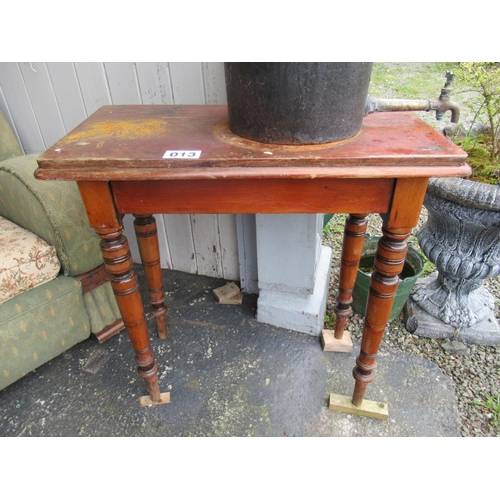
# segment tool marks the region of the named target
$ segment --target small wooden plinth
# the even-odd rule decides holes
[[[344,352],[349,353],[352,351],[353,345],[350,334],[347,330],[344,331],[342,339],[336,339],[333,330],[322,330],[322,339],[323,350],[329,352]]]
[[[165,393],[161,393],[160,396],[160,401],[157,402],[153,401],[149,395],[139,397],[139,402],[140,406],[146,407],[170,403],[170,394],[171,393],[167,392]]]
[[[213,292],[219,304],[234,304],[241,305],[242,303],[243,295],[239,287],[233,283],[228,283],[228,284],[213,290]]]
[[[329,405],[329,409],[374,418],[385,420],[388,418],[388,406],[386,403],[364,400],[360,406],[354,406],[352,403],[352,397],[335,394],[330,394]]]

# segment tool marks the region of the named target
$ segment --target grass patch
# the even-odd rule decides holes
[[[467,163],[472,167],[474,173],[467,179],[474,181],[497,185],[500,178],[500,163],[491,160],[490,148],[488,146],[489,137],[484,135],[480,135],[471,139],[467,138],[456,141],[457,145],[466,151],[468,155]]]
[[[488,418],[490,422],[493,426],[498,428],[500,424],[500,395],[497,395],[497,397],[490,396],[486,401],[482,401],[477,399],[474,400],[474,404],[483,408],[489,412]]]
[[[382,63],[374,63],[369,90],[369,95],[374,98],[384,98],[437,99],[441,89],[445,82],[445,75],[448,70],[452,71],[456,67],[456,63],[439,62],[431,63]]]

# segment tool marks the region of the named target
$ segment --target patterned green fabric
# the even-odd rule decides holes
[[[80,280],[68,277],[60,276],[50,282],[23,293],[9,300],[0,306],[0,390],[86,338],[90,336],[90,322],[83,303]]]
[[[56,278],[59,274],[61,266],[56,254],[55,248],[33,233],[0,216],[0,304],[30,289]]]
[[[10,126],[2,112],[0,110],[0,160],[2,160],[10,158],[24,154],[20,145]]]
[[[89,224],[79,192],[75,182],[67,181],[42,181],[34,178],[34,172],[38,166],[36,160],[37,155],[27,155],[0,161],[0,215],[33,232],[49,243],[55,246],[65,275],[74,276],[84,273],[102,264],[102,258],[99,245],[99,239]]]
[[[121,315],[116,302],[112,289],[111,284],[108,282],[84,294],[83,298],[85,307],[87,311],[90,321],[90,328],[92,333],[96,334],[106,327],[121,318]]]
[[[3,115],[0,112],[0,161],[0,198],[0,214],[16,224],[34,233],[55,247],[65,276],[61,275],[49,282],[24,292],[0,305],[0,390],[88,337],[91,332],[97,333],[121,317],[110,284],[105,284],[83,295],[80,281],[69,276],[77,276],[102,265],[102,257],[99,246],[99,239],[89,224],[76,182],[38,181],[33,174],[38,167],[35,154],[25,156]]]

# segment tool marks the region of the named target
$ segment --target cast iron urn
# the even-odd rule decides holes
[[[230,131],[237,135],[257,142],[292,145],[319,144],[343,140],[355,135],[360,131],[366,108],[366,103],[372,68],[372,62],[350,62],[322,63],[310,62],[266,63],[225,63],[225,73]]]

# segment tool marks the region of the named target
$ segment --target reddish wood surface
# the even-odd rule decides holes
[[[99,343],[102,343],[124,329],[125,325],[123,319],[119,319],[110,325],[107,326],[100,331],[94,334],[95,337]]]
[[[80,275],[75,277],[80,280],[82,284],[82,293],[84,294],[105,283],[111,279],[104,266],[105,265],[100,265],[100,266]]]
[[[38,160],[40,168],[35,175],[42,179],[111,180],[246,178],[361,177],[430,177],[468,175],[471,169],[465,164],[466,154],[442,135],[420,120],[412,113],[376,113],[365,118],[361,132],[356,136],[347,140],[324,145],[294,146],[269,145],[243,139],[229,132],[227,125],[227,107],[220,105],[193,105],[189,106],[157,105],[117,105],[102,107],[75,129],[40,156]],[[202,150],[200,159],[162,159],[166,150]]]
[[[358,212],[387,212],[391,202],[393,179],[274,179],[270,180],[254,179],[222,179],[203,181],[199,180],[169,181],[115,182],[111,183],[117,209],[121,213],[129,213],[150,211],[155,213],[344,213],[354,209]]]
[[[341,142],[318,146],[283,146],[262,144],[236,137],[228,131],[226,106],[125,106],[104,106],[38,158],[39,167],[35,176],[41,179],[77,180],[90,222],[100,237],[105,265],[136,356],[140,376],[145,379],[152,402],[162,401],[157,378],[158,366],[150,346],[143,306],[126,239],[123,235],[122,214],[135,212],[137,236],[157,320],[164,321],[166,310],[162,291],[156,227],[151,213],[328,213],[341,212],[353,214],[383,213],[384,225],[375,260],[375,271],[372,276],[360,353],[356,361],[353,404],[359,406],[363,400],[367,384],[373,380],[376,356],[394,299],[407,248],[406,239],[418,220],[429,177],[464,176],[471,174],[464,152],[411,113],[374,114],[365,118],[362,129],[357,136]],[[340,326],[348,316],[353,277],[357,270],[364,231],[363,216],[352,215],[348,220],[340,274],[341,280],[337,309]],[[166,150],[202,150],[199,160],[162,159]]]
[[[123,228],[120,215],[116,213],[110,189],[108,183],[96,182],[80,182],[78,186],[84,202],[90,223],[102,241],[100,245],[105,268],[110,277],[111,285],[128,335],[135,352],[139,376],[144,379],[150,396],[153,401],[161,401],[161,394],[157,380],[158,365],[150,345],[143,304],[139,289],[138,280],[133,268],[133,263],[127,239],[123,234]]]
[[[341,259],[341,265],[339,277],[339,290],[335,310],[336,317],[334,338],[338,339],[343,339],[344,329],[348,318],[352,313],[351,305],[352,303],[352,296],[361,257],[366,232],[367,224],[366,214],[350,214],[347,219],[345,224],[343,241]]]
[[[120,216],[116,213],[114,199],[108,182],[93,182],[85,181],[77,183],[85,208],[90,224],[94,229],[101,228],[103,229],[108,228],[113,232],[122,225]]]
[[[389,318],[396,294],[399,282],[398,275],[402,272],[408,248],[406,241],[413,227],[417,224],[427,185],[427,179],[397,179],[393,196],[393,201],[390,211],[383,216],[383,235],[378,244],[374,264],[375,269],[371,277],[360,352],[353,373],[355,380],[355,387],[352,401],[355,406],[359,406],[363,401],[367,385],[375,378],[374,370],[376,366],[376,356]]]
[[[167,330],[166,321],[167,307],[165,303],[165,296],[163,290],[161,265],[160,264],[160,255],[156,223],[155,218],[151,215],[146,215],[134,214],[134,227],[141,259],[150,296],[151,306],[151,312],[156,319],[158,335],[159,338],[164,339],[167,337]]]

